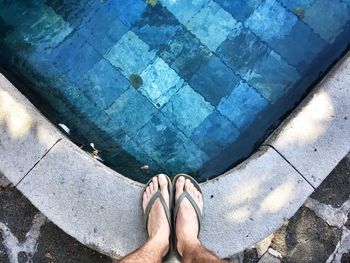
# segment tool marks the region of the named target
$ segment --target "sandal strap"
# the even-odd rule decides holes
[[[150,212],[151,209],[154,204],[159,197],[159,199],[164,209],[169,225],[171,225],[171,217],[170,213],[169,206],[165,200],[163,196],[160,191],[159,189],[151,198],[148,203],[144,212],[145,218],[144,216],[144,221],[145,227],[147,230],[148,232],[148,220]]]
[[[202,213],[197,203],[190,194],[190,193],[185,190],[180,196],[176,203],[174,210],[174,221],[177,221],[176,220],[178,211],[183,200],[186,198],[188,199],[195,210],[197,216],[198,222],[198,236],[200,231],[202,218]],[[175,226],[175,222],[174,223]]]

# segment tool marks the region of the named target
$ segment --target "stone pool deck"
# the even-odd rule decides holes
[[[278,263],[282,262],[291,263],[350,263],[350,152],[337,166],[292,218],[286,221],[280,229],[264,240],[230,258],[232,263]],[[6,263],[25,262],[32,260],[32,262],[53,263],[59,262],[112,263],[116,260],[96,252],[86,247],[62,231],[42,214],[4,177],[0,175],[0,262]]]

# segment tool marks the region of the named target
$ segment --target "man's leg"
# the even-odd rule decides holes
[[[147,230],[148,228],[149,237],[148,241],[141,247],[135,251],[123,258],[120,262],[123,263],[143,263],[147,262],[154,263],[160,263],[162,259],[166,254],[169,248],[169,242],[170,230],[168,222],[165,213],[164,209],[159,200],[157,200],[152,207],[149,216]],[[145,209],[149,201],[153,195],[158,189],[160,186],[160,190],[166,202],[169,203],[169,197],[167,181],[166,177],[163,175],[159,175],[158,177],[154,177],[152,181],[145,191],[143,195],[143,209]]]
[[[176,224],[176,228],[177,248],[180,254],[182,255],[184,263],[216,263],[227,262],[220,259],[214,254],[208,250],[203,246],[201,244],[197,237],[198,231],[198,221],[196,213],[190,202],[186,198],[181,204],[177,215]],[[185,189],[189,192],[192,197],[196,202],[199,205],[200,209],[203,209],[203,201],[201,193],[197,190],[190,180],[186,179],[183,177],[179,177],[176,182],[176,193],[175,200],[177,200]]]

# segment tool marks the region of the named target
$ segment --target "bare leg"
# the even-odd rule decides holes
[[[203,246],[201,244],[197,237],[198,231],[198,221],[197,216],[194,209],[189,201],[186,199],[182,201],[179,209],[176,222],[176,227],[177,247],[180,254],[182,255],[184,263],[216,263],[227,262],[220,259],[214,254],[208,250]],[[203,201],[202,196],[198,190],[194,186],[191,181],[183,177],[179,177],[176,182],[176,191],[175,200],[177,200],[185,188],[189,192],[201,209],[203,209]]]
[[[135,251],[123,258],[120,262],[123,263],[142,263],[146,262],[155,263],[159,263],[162,261],[162,257],[165,256],[169,248],[169,242],[170,230],[168,222],[165,214],[164,209],[159,200],[157,200],[152,207],[149,216],[147,230],[148,228],[149,237],[148,241],[141,247]],[[153,195],[158,189],[160,186],[160,190],[166,202],[169,202],[169,195],[168,190],[167,181],[164,175],[159,175],[158,177],[154,177],[152,181],[145,191],[143,195],[143,209],[145,209],[149,201]]]

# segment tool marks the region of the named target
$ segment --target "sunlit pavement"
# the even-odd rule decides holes
[[[350,152],[338,165],[328,177],[291,219],[287,221],[277,232],[261,242],[231,258],[232,262],[243,263],[260,263],[289,262],[308,263],[313,262],[346,263],[350,262],[350,218],[348,217],[350,209]],[[0,261],[5,263],[30,262],[103,262],[115,262],[115,260],[100,254],[84,246],[66,234],[44,216],[14,187],[1,175],[0,206],[0,234]]]

